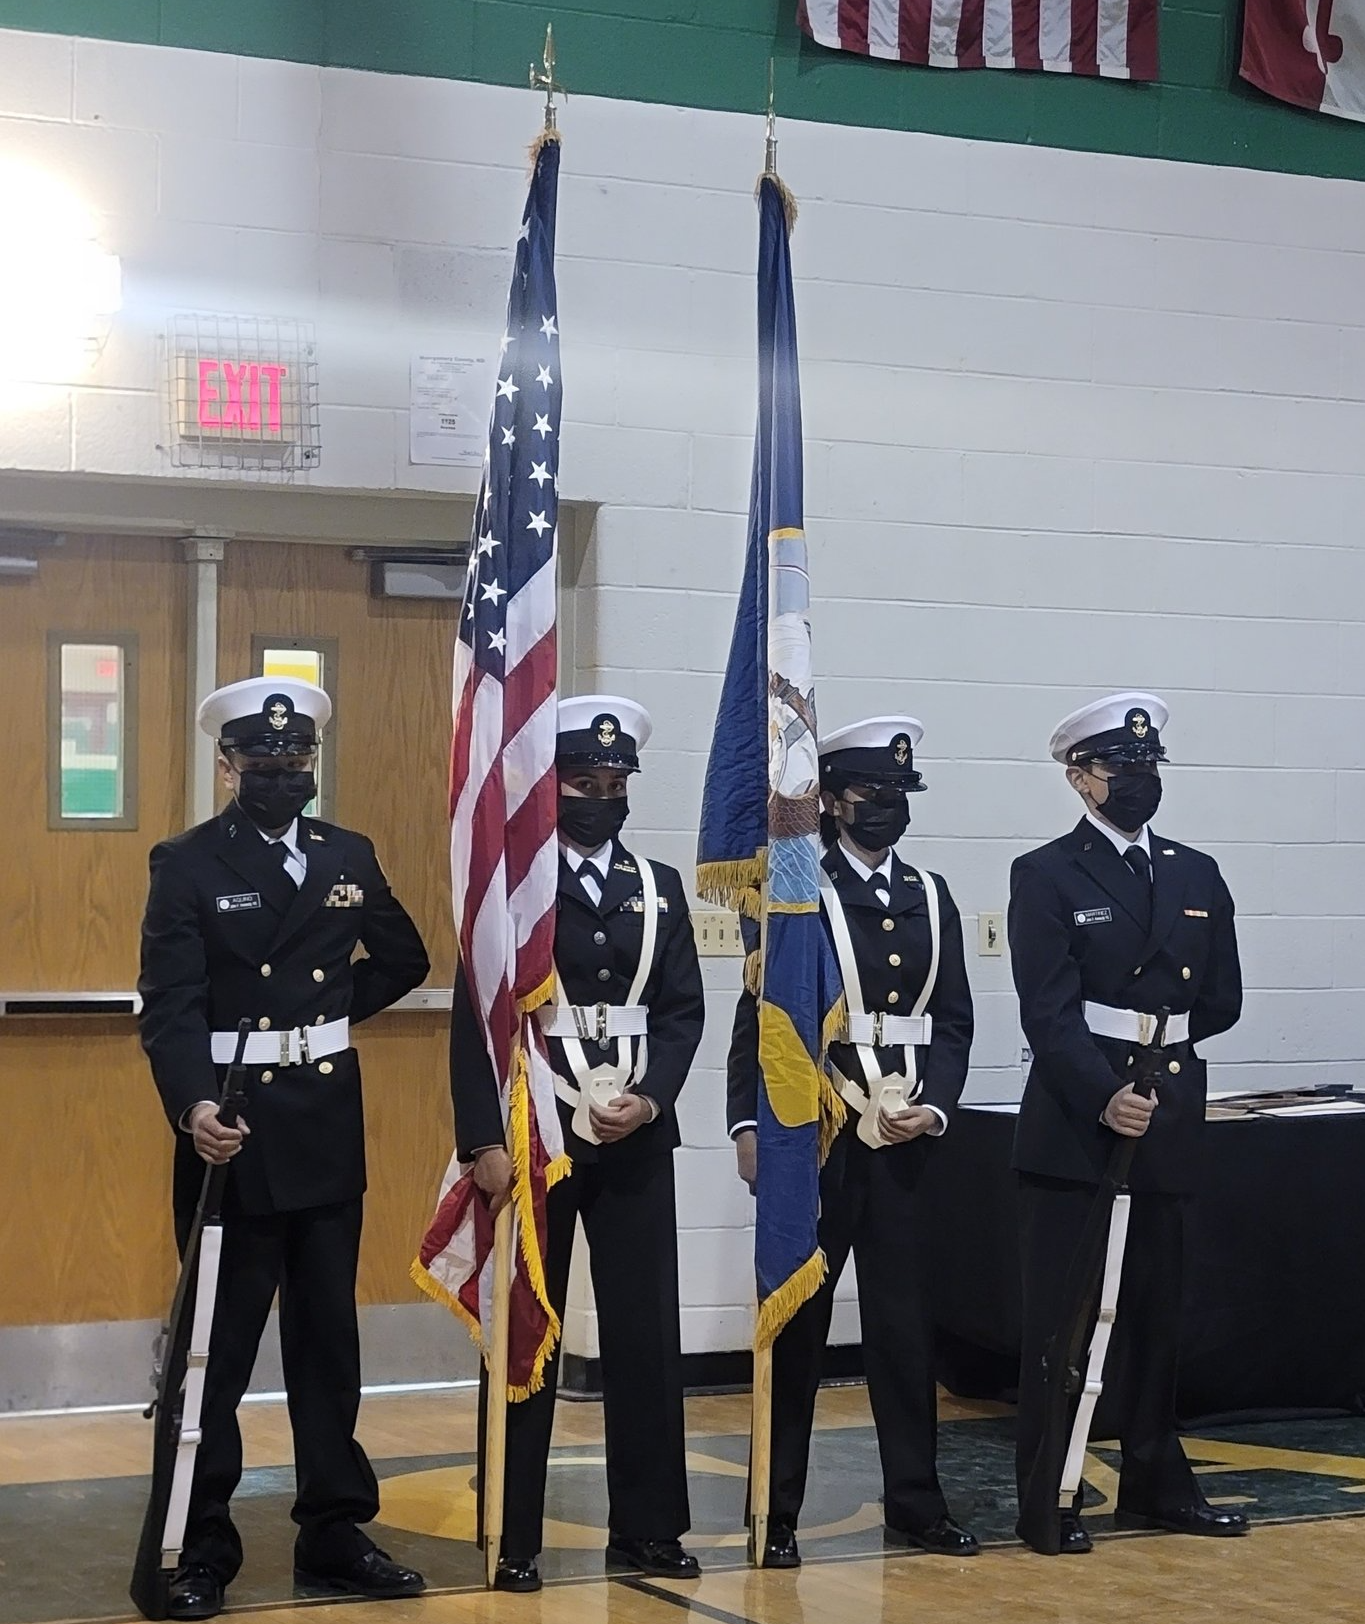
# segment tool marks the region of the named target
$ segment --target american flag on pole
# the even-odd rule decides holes
[[[530,1012],[552,994],[557,858],[555,756],[557,704],[556,584],[558,461],[561,396],[554,257],[559,141],[547,135],[540,144],[520,232],[455,653],[451,801],[452,890],[461,961],[501,1094],[515,1172],[516,1268],[511,1290],[508,1397],[522,1399],[541,1385],[543,1366],[560,1333],[548,1300],[544,1273],[546,1191],[568,1168],[544,1040]],[[453,1158],[412,1274],[419,1286],[455,1310],[482,1346],[491,1314],[493,1223],[466,1167]]]
[[[1029,69],[1152,81],[1158,77],[1157,0],[798,0],[798,25],[820,45],[868,56],[935,67]]]

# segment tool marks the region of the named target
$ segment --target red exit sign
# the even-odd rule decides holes
[[[196,424],[201,432],[235,431],[251,438],[280,438],[284,432],[283,394],[290,369],[278,363],[239,362],[202,357],[198,362]]]
[[[201,354],[182,354],[177,367],[179,431],[183,440],[241,443],[246,446],[280,451],[298,444],[301,429],[300,382],[294,368],[282,362],[237,359]]]

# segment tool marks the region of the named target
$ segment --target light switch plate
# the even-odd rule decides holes
[[[978,915],[978,952],[980,956],[999,956],[1003,954],[1005,946],[1004,914],[1000,912],[984,912]]]
[[[692,915],[698,956],[744,956],[744,948],[740,931],[739,915],[732,910],[696,909]]]

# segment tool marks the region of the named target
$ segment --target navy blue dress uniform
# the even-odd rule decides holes
[[[241,1564],[241,1543],[228,1508],[242,1471],[237,1415],[276,1290],[296,1461],[296,1563],[300,1576],[368,1594],[413,1594],[421,1577],[385,1561],[359,1527],[379,1511],[374,1473],[354,1436],[360,1381],[355,1282],[366,1176],[360,1066],[348,1032],[420,984],[430,967],[419,932],[392,892],[367,837],[300,814],[317,791],[312,768],[318,733],[331,714],[327,694],[309,684],[265,677],[235,683],[211,695],[200,708],[199,724],[219,741],[224,776],[234,770],[235,797],[219,816],[153,848],[140,962],[141,1038],[169,1120],[175,1131],[174,1214],[182,1245],[204,1173],[189,1131],[195,1106],[218,1100],[220,1068],[231,1060],[239,1021],[249,1019],[244,1119],[250,1131],[230,1165],[225,1202],[224,1250],[181,1579],[171,1592],[174,1617],[209,1617]]]
[[[682,878],[673,868],[637,857],[617,837],[628,810],[626,797],[566,796],[563,783],[578,771],[615,773],[621,789],[652,729],[647,712],[623,697],[591,695],[560,702],[558,742],[561,847],[554,954],[561,1002],[542,1009],[571,1173],[547,1194],[547,1287],[555,1313],[564,1314],[576,1219],[581,1218],[588,1246],[600,1340],[609,1503],[609,1557],[647,1571],[689,1578],[698,1568],[677,1542],[690,1525],[685,1458],[673,1150],[681,1143],[675,1106],[702,1034],[705,996]],[[538,1588],[544,1500],[559,1362],[556,1348],[539,1392],[508,1407],[502,1560],[496,1584],[512,1591]],[[465,980],[457,973],[451,1033],[451,1082],[458,1152],[463,1160],[505,1142],[499,1093]],[[597,1143],[583,1099],[606,1080],[610,1092],[638,1094],[649,1104],[651,1118],[616,1143]]]
[[[891,850],[909,823],[907,793],[925,788],[912,756],[924,730],[912,717],[880,717],[838,731],[820,744],[821,785],[825,793],[822,916],[843,971],[851,1040],[830,1045],[829,1071],[850,1109],[821,1172],[818,1238],[828,1262],[827,1280],[784,1329],[774,1346],[769,1538],[764,1566],[795,1566],[800,1560],[794,1535],[805,1491],[815,1404],[837,1283],[851,1251],[856,1261],[863,1356],[883,1467],[885,1521],[889,1529],[928,1549],[966,1556],[977,1550],[976,1539],[951,1521],[936,1471],[936,1399],[930,1291],[936,1237],[926,1231],[922,1189],[934,1138],[947,1128],[967,1075],[974,1020],[958,910],[942,877],[916,870]],[[728,1066],[727,1118],[732,1138],[755,1127],[759,1074],[756,1000],[746,991],[737,1005]],[[935,1116],[935,1126],[909,1142],[881,1144],[872,1128],[885,1079]],[[843,828],[867,856],[886,854],[875,871],[837,834]],[[840,822],[831,813],[837,802],[854,819]],[[932,990],[923,999],[933,964]]]
[[[1009,939],[1023,1030],[1033,1058],[1020,1110],[1013,1159],[1020,1183],[1023,1311],[1017,1466],[1021,1494],[1040,1444],[1044,1349],[1061,1323],[1065,1269],[1117,1137],[1103,1118],[1140,1043],[1151,1041],[1153,1023],[1140,1018],[1171,1009],[1156,1108],[1137,1146],[1129,1180],[1133,1200],[1106,1391],[1117,1390],[1123,1460],[1117,1501],[1124,1521],[1201,1533],[1243,1532],[1245,1519],[1206,1507],[1174,1428],[1184,1217],[1199,1177],[1205,1118],[1206,1067],[1195,1046],[1238,1021],[1242,992],[1232,899],[1213,858],[1150,829],[1159,801],[1166,705],[1148,693],[1120,693],[1086,706],[1059,724],[1049,749],[1088,804],[1086,814],[1070,833],[1015,860],[1011,878]],[[1090,1543],[1074,1514],[1063,1515],[1063,1551],[1087,1550]]]

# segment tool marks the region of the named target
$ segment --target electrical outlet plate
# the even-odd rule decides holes
[[[978,915],[978,956],[1001,956],[1004,951],[1004,914],[999,912],[985,912]]]
[[[730,910],[698,909],[692,915],[698,956],[743,956],[744,951],[738,914]]]

